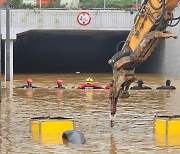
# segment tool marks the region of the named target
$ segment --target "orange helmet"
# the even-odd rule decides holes
[[[63,81],[61,80],[57,80],[56,84],[57,82],[57,85],[62,85]]]
[[[32,84],[33,82],[33,80],[31,79],[27,79],[27,84]]]

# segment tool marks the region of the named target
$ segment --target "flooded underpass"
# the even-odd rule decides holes
[[[0,153],[13,153],[68,153],[101,153],[105,154],[128,153],[180,153],[180,147],[178,146],[171,147],[165,146],[160,146],[156,141],[154,133],[154,124],[153,120],[155,115],[176,115],[180,113],[179,95],[180,91],[180,79],[172,77],[147,74],[137,74],[138,79],[144,79],[144,85],[152,87],[152,90],[144,90],[136,91],[130,90],[130,97],[118,101],[117,109],[116,124],[112,129],[109,125],[109,101],[108,97],[109,91],[104,89],[98,90],[81,90],[75,89],[80,85],[85,82],[86,77],[91,77],[95,81],[93,82],[105,87],[112,78],[112,73],[87,74],[79,73],[81,74],[14,74],[14,83],[10,85],[10,88],[3,90],[3,97],[0,106]],[[33,141],[31,132],[30,131],[30,119],[36,117],[49,116],[54,117],[58,116],[69,117],[74,117],[75,123],[75,129],[83,132],[86,140],[85,144],[79,146],[71,144],[44,144],[40,141]],[[155,90],[156,86],[164,85],[166,79],[171,79],[172,83],[177,89],[172,91],[162,90]],[[33,78],[33,84],[41,88],[32,89],[14,88],[23,85],[26,83],[27,78]],[[65,90],[54,89],[57,79],[62,79],[66,88]],[[3,82],[3,87],[6,85]],[[136,84],[137,83],[133,83],[132,86]]]
[[[13,83],[2,83],[3,89],[2,101],[0,105],[0,153],[39,153],[63,153],[61,154],[72,153],[78,154],[91,153],[116,154],[121,153],[180,153],[180,144],[178,139],[176,146],[168,146],[167,140],[163,139],[163,141],[159,143],[154,132],[154,119],[155,115],[162,115],[166,116],[177,115],[180,113],[179,94],[180,90],[180,78],[148,74],[137,74],[137,78],[144,80],[144,85],[150,86],[153,90],[143,90],[137,91],[129,90],[130,94],[130,98],[119,99],[117,107],[117,115],[115,121],[115,125],[112,129],[109,124],[110,117],[109,112],[110,105],[109,98],[109,90],[102,89],[96,90],[80,90],[76,88],[85,82],[87,77],[91,77],[95,83],[103,87],[107,85],[112,78],[112,69],[107,62],[116,51],[117,44],[126,39],[128,32],[106,32],[102,31],[98,33],[94,32],[64,31],[59,32],[45,31],[31,31],[18,35],[16,42],[14,42],[14,72],[20,74],[14,74],[14,78]],[[45,143],[39,138],[34,140],[31,130],[30,118],[38,117],[73,117],[75,129],[81,131],[84,135],[86,144],[80,145],[57,143]],[[158,86],[165,85],[166,79],[171,79],[172,83],[177,89],[172,91],[164,90],[161,91],[154,89]],[[33,79],[33,84],[40,88],[32,89],[14,88],[20,86],[25,85],[28,78]],[[63,85],[67,88],[62,90],[54,88],[58,79],[63,80]],[[143,69],[139,69],[138,72],[150,72],[149,66],[145,66]],[[2,66],[4,66],[4,56],[2,52]],[[154,63],[155,59],[151,58],[149,63]],[[124,43],[120,43],[119,48],[120,49]],[[133,82],[132,86],[137,84]]]

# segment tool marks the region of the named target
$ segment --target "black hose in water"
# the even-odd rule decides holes
[[[63,140],[65,140],[69,142],[70,143],[80,145],[84,144],[85,142],[84,134],[82,132],[75,130],[68,130],[70,131],[65,131],[62,136],[63,138]]]

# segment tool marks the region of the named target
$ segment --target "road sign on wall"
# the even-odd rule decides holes
[[[88,26],[86,25],[90,24],[91,20],[90,14],[87,12],[80,12],[77,16],[77,22],[82,26]]]

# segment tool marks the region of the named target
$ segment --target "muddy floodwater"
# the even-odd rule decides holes
[[[175,115],[180,114],[180,78],[145,74],[147,75],[137,74],[137,79],[144,79],[144,85],[152,87],[152,90],[142,90],[136,91],[130,90],[130,98],[119,99],[117,109],[116,123],[114,127],[110,129],[109,122],[109,109],[108,90],[77,90],[76,88],[83,83],[87,77],[93,78],[94,82],[104,87],[105,87],[112,78],[112,74],[78,74],[22,74],[14,75],[14,79],[13,83],[2,83],[3,88],[2,100],[0,107],[0,154],[32,154],[57,153],[67,154],[90,154],[95,153],[100,154],[137,153],[180,153],[180,145],[171,147],[157,145],[153,129],[154,125],[153,119],[155,115]],[[44,144],[40,142],[32,140],[30,129],[30,119],[36,117],[49,116],[54,117],[58,116],[69,117],[74,117],[75,125],[75,129],[80,131],[84,134],[86,141],[84,145],[62,144]],[[172,91],[164,90],[155,90],[156,86],[164,85],[166,79],[171,79],[171,84],[175,86],[178,89]],[[18,89],[14,87],[25,85],[27,78],[32,78],[36,86],[41,87],[36,89]],[[57,79],[62,79],[66,88],[65,90],[54,89]],[[136,84],[133,82],[132,86]]]

